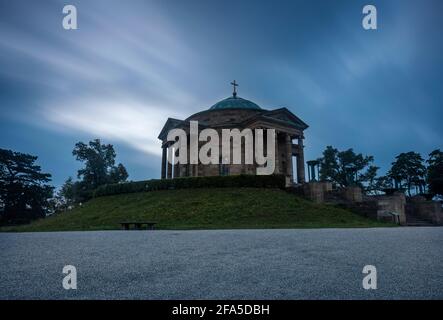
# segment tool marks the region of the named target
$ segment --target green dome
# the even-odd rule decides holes
[[[228,98],[227,98],[215,104],[211,107],[210,106],[210,110],[229,109],[251,109],[260,110],[261,108],[256,104],[248,100],[239,97],[233,96]]]

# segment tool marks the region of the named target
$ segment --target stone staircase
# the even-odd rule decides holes
[[[407,213],[406,216],[406,226],[435,226],[431,221],[415,215],[410,213]]]
[[[306,198],[317,203],[325,203],[345,208],[366,217],[379,220],[391,221],[403,226],[430,226],[443,225],[443,216],[442,203],[419,198],[407,199],[403,193],[399,192],[383,195],[364,195],[359,187],[350,187],[338,189],[333,189],[330,182],[310,182],[308,183],[295,185],[286,189],[289,192]]]

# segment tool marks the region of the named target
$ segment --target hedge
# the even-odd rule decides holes
[[[96,197],[128,193],[143,192],[157,190],[182,189],[188,188],[235,187],[279,188],[285,188],[285,175],[234,175],[232,176],[221,176],[199,177],[183,177],[171,179],[156,179],[141,181],[113,184],[109,184],[98,187],[94,192],[94,197]]]

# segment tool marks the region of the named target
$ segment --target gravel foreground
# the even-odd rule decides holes
[[[403,227],[398,228],[344,229],[300,229],[171,231],[108,231],[86,232],[17,233],[0,233],[0,299],[443,299],[443,227]],[[362,272],[364,265],[374,265],[377,270],[377,290],[363,290],[362,281],[365,276]],[[61,272],[65,265],[74,265],[77,271],[77,290],[65,290],[61,284],[65,275]]]

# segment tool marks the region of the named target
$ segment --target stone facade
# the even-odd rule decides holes
[[[354,187],[350,186],[345,188],[344,188],[341,190],[343,198],[348,201],[353,202],[362,202],[363,200],[362,189],[359,187]]]
[[[429,201],[422,197],[413,197],[407,204],[407,210],[417,216],[430,221],[434,224],[439,225],[443,225],[443,212],[441,203],[436,201]]]
[[[167,142],[167,134],[171,129],[180,128],[188,133],[188,143],[190,139],[189,129],[190,121],[198,121],[200,131],[207,128],[215,129],[221,138],[222,129],[275,129],[276,135],[275,139],[276,150],[275,169],[274,174],[282,174],[286,176],[287,185],[293,185],[295,178],[297,183],[305,183],[304,148],[303,144],[304,130],[309,127],[285,107],[274,110],[263,110],[255,104],[245,99],[239,98],[234,95],[233,97],[223,100],[209,109],[195,114],[183,120],[169,118],[158,137],[162,142],[161,178],[165,179],[174,177],[231,175],[244,174],[256,174],[257,164],[244,164],[245,155],[244,140],[242,142],[242,164],[214,164],[204,165],[200,163],[196,164],[184,164],[170,165],[168,159],[172,158],[172,142]],[[293,169],[294,163],[296,168],[296,175],[294,178]],[[200,141],[199,148],[206,143]]]
[[[302,188],[303,194],[305,197],[317,203],[321,203],[325,202],[325,198],[328,192],[333,190],[332,189],[332,184],[329,182],[320,182],[312,181],[304,184]]]
[[[406,225],[406,214],[405,210],[406,200],[404,193],[397,193],[390,195],[364,196],[361,188],[352,186],[336,190],[332,190],[332,186],[331,182],[320,182],[312,181],[302,186],[297,193],[317,203],[322,203],[326,202],[347,208],[354,212],[369,218],[381,220],[388,220],[402,225]]]
[[[406,199],[404,193],[395,193],[392,195],[386,195],[372,196],[368,198],[373,201],[377,202],[377,219],[382,220],[388,220],[399,223],[401,225],[406,225],[406,216],[405,211]],[[395,216],[392,216],[394,212]]]

